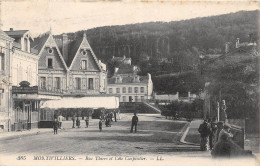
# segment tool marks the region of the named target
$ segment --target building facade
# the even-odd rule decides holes
[[[39,71],[39,93],[47,95],[72,96],[79,96],[96,95],[101,94],[106,92],[106,70],[104,66],[96,57],[93,51],[88,42],[85,34],[80,38],[76,40],[69,40],[67,35],[63,34],[62,38],[56,38],[49,32],[36,39],[36,40],[33,44],[33,48],[38,49],[40,58],[38,63]]]
[[[0,31],[0,132],[10,131],[11,129],[11,116],[13,115],[11,101],[11,61],[13,49],[13,43],[14,39],[13,39],[6,34],[6,33],[1,30]]]
[[[151,76],[148,72],[147,76],[139,76],[138,73],[140,70],[138,66],[132,65],[131,64],[131,58],[127,58],[124,56],[122,57],[114,57],[113,56],[112,61],[116,61],[119,63],[119,67],[115,67],[114,75],[110,78],[108,78],[107,94],[111,94],[119,96],[120,102],[141,102],[146,101],[152,98],[153,88],[153,83],[151,77]]]
[[[110,94],[118,95],[120,100],[120,102],[142,102],[151,99],[153,91],[153,85],[151,77],[151,76],[148,72],[147,76],[140,76],[136,75],[132,76],[112,76],[114,77],[108,79],[108,84],[107,89],[108,89],[107,93]]]
[[[11,61],[11,69],[10,73],[11,73],[12,95],[11,99],[12,107],[12,111],[13,113],[11,117],[11,130],[24,130],[38,127],[39,117],[39,107],[40,99],[38,95],[38,62],[39,58],[37,50],[31,48],[30,44],[33,40],[32,36],[28,30],[13,30],[11,27],[10,31],[5,31],[6,34],[14,39],[13,46],[13,51]]]

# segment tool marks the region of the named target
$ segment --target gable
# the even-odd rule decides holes
[[[43,47],[40,52],[39,67],[39,69],[48,68],[47,64],[48,58],[52,59],[53,67],[53,69],[62,70],[66,70],[67,68],[67,67],[62,56],[52,35],[50,33],[49,37],[45,43]]]
[[[77,51],[72,62],[71,63],[70,70],[82,70],[81,67],[81,62],[82,60],[86,60],[87,62],[87,67],[85,71],[101,71],[100,67],[98,63],[98,61],[86,38],[85,36],[84,36],[81,43],[79,47],[77,47]],[[74,49],[76,49],[75,47]]]

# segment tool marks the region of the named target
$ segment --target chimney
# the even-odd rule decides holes
[[[68,43],[68,38],[67,34],[64,33],[62,36],[62,51],[63,57],[66,63],[68,60],[68,45],[69,41]]]
[[[13,28],[10,28],[10,31],[13,31]]]
[[[236,48],[240,47],[239,46],[239,38],[237,38],[236,41]]]

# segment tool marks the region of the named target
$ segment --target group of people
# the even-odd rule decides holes
[[[61,114],[58,118],[55,118],[53,124],[54,134],[58,134],[57,133],[58,128],[62,129],[61,128],[63,118]],[[135,112],[134,115],[132,118],[131,129],[130,131],[132,134],[133,130],[134,129],[136,133],[137,132],[137,128],[138,118]],[[113,120],[113,113],[108,113],[104,116],[105,122],[106,127],[111,127],[111,123]],[[75,128],[75,121],[77,127],[80,128],[80,121],[78,116],[73,115],[72,117],[72,121],[73,123],[72,128]],[[100,117],[100,120],[98,124],[100,132],[102,131],[103,119],[104,118]],[[87,116],[85,120],[86,124],[86,128],[88,128],[89,124],[89,117]],[[114,114],[114,118],[115,122],[117,121],[116,114]]]
[[[231,129],[231,125],[220,121],[218,122],[217,123],[215,119],[211,120],[204,120],[202,124],[200,125],[198,130],[201,136],[200,149],[203,151],[210,149],[211,151],[212,157],[231,157],[244,156],[248,156],[252,155],[252,151],[247,151],[242,148],[238,145],[232,140],[233,136],[233,135],[230,130]]]

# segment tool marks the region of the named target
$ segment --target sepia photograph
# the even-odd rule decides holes
[[[0,166],[69,165],[112,165],[197,166],[253,166],[260,165],[260,136],[259,131],[260,121],[259,104],[260,34],[260,1],[236,1],[147,0],[0,0]]]

